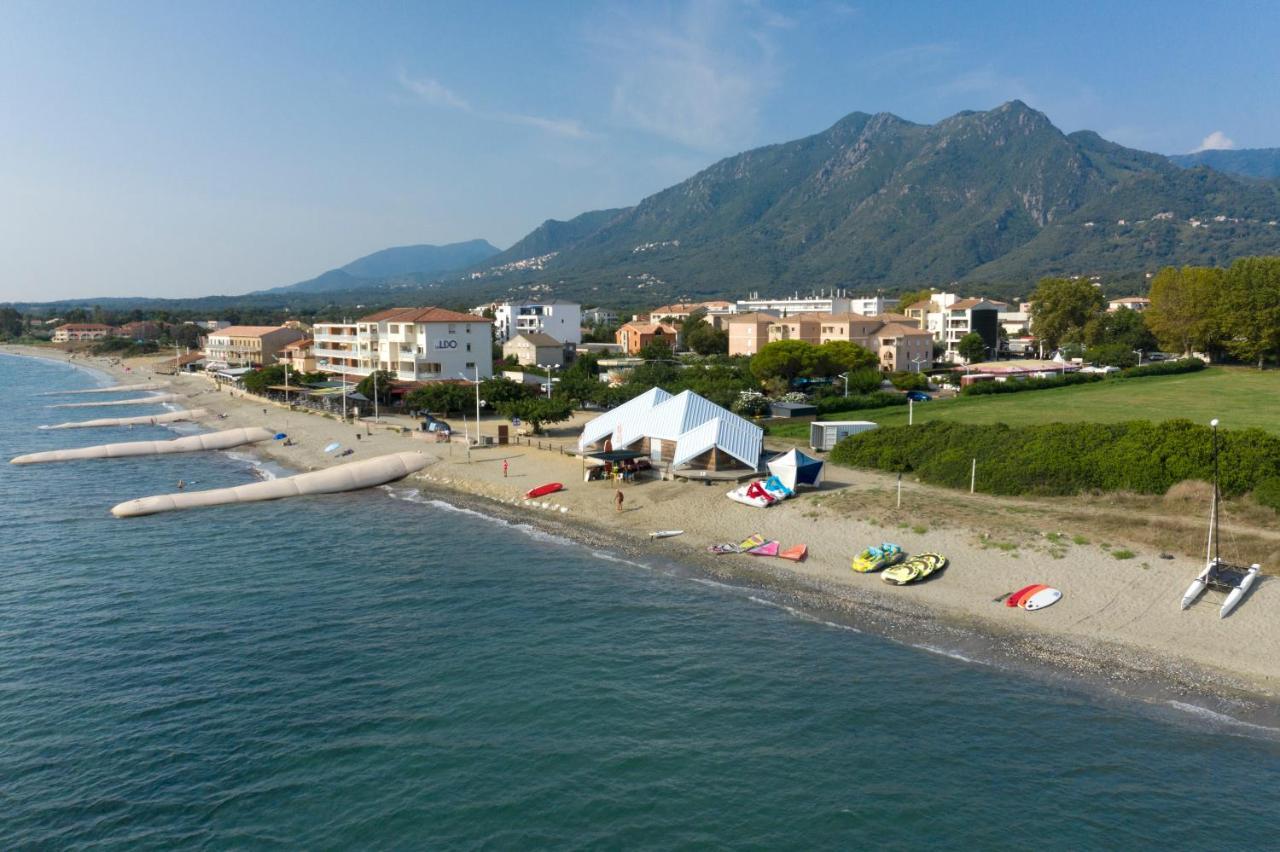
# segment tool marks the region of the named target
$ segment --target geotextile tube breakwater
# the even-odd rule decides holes
[[[83,402],[79,403],[66,403],[49,406],[50,408],[59,409],[115,406],[153,404],[176,401],[183,398],[181,394],[158,394],[146,397],[121,400]]]
[[[247,427],[189,436],[165,441],[145,441],[113,443],[86,447],[33,453],[17,456],[11,460],[11,464],[31,464],[89,459],[106,459],[229,449],[272,439],[275,433],[260,427]]]
[[[373,487],[401,479],[426,467],[430,460],[419,453],[401,452],[349,463],[324,470],[310,472],[268,481],[226,488],[143,497],[118,504],[110,511],[117,517],[132,517],[192,508],[280,499],[288,497],[344,492]]]
[[[40,426],[41,430],[50,430],[80,428],[111,427],[142,425],[159,425],[192,420],[207,415],[206,409],[194,409],[177,411],[156,415],[146,415],[123,418],[101,418],[92,420]]]
[[[164,390],[169,388],[169,383],[144,383],[142,384],[118,385],[106,387],[72,390],[54,391],[38,394],[42,396],[52,396],[133,392],[138,391]]]

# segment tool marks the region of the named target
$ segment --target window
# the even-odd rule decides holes
[[[465,369],[474,369],[475,367],[475,363],[473,362],[466,362],[465,367]]]
[[[469,343],[466,343],[466,351],[470,352],[471,350],[471,343],[467,342]]]

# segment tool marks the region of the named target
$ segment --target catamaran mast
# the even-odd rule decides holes
[[[1213,480],[1212,510],[1209,542],[1212,562],[1216,564],[1219,558],[1219,544],[1218,521],[1220,492],[1219,487],[1218,434],[1217,432],[1218,421],[1215,417],[1211,422],[1212,432]]]

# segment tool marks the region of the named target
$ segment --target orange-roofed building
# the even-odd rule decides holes
[[[622,346],[626,355],[637,355],[645,346],[657,341],[665,341],[674,350],[679,346],[679,333],[677,328],[670,324],[639,322],[634,321],[626,323],[619,328],[615,336],[616,342]]]

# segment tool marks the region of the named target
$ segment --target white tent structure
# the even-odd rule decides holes
[[[792,492],[796,491],[798,485],[821,486],[825,462],[812,458],[793,448],[788,452],[768,462],[768,468],[771,474],[776,477]]]
[[[593,419],[586,424],[578,442],[579,451],[584,451],[590,446],[604,439],[611,437],[622,424],[636,420],[646,415],[657,405],[671,398],[670,394],[663,389],[655,387],[619,406]]]
[[[752,469],[757,469],[763,442],[763,429],[689,390],[673,396],[658,387],[586,424],[578,445],[583,449],[607,436],[612,436],[613,450],[621,450],[647,439],[651,449],[661,453],[661,444],[669,442],[675,447],[670,461],[673,467],[683,465],[712,450],[717,450]]]

